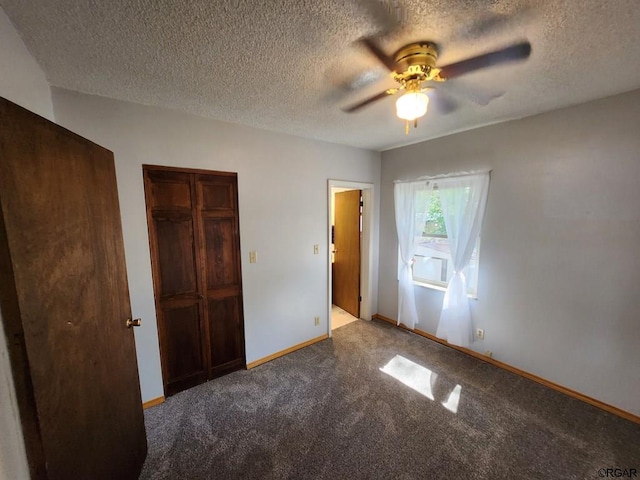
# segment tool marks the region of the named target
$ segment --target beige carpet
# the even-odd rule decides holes
[[[332,330],[334,330],[358,320],[358,319],[336,305],[332,305]]]

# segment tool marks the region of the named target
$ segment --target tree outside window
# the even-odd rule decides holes
[[[438,189],[420,191],[416,198],[416,230],[415,241],[416,251],[413,264],[413,281],[428,287],[434,287],[446,288],[449,281],[453,275],[453,266],[449,241],[447,235],[443,212]],[[478,237],[470,263],[466,270],[465,274],[467,281],[467,293],[472,296],[476,296],[477,292],[478,274],[479,239]]]

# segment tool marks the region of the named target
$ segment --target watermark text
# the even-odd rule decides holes
[[[638,469],[634,468],[626,468],[608,467],[605,467],[598,469],[598,476],[605,478],[638,478]]]

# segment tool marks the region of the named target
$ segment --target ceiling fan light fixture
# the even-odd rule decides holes
[[[398,98],[396,102],[396,113],[398,118],[408,121],[413,121],[425,115],[427,111],[429,101],[429,97],[425,94],[421,92],[407,92]]]

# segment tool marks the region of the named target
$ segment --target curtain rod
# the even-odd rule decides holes
[[[404,180],[394,180],[394,183],[406,183],[418,181],[423,181],[434,180],[453,177],[460,177],[476,175],[489,173],[493,170],[489,169],[481,169],[483,170],[467,171],[457,172],[432,176],[422,176],[414,179]]]

